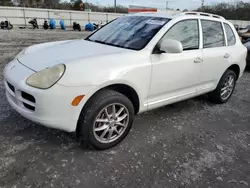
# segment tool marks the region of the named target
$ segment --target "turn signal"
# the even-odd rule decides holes
[[[84,97],[86,95],[80,95],[76,97],[75,98],[72,102],[72,104],[71,102],[72,106],[78,106],[78,105]]]

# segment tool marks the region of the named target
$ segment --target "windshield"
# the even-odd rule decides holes
[[[142,16],[124,16],[115,20],[96,32],[92,35],[85,40],[87,40],[104,44],[130,49],[136,50],[140,50],[146,46],[149,42],[155,35],[169,20],[169,18],[154,17]]]

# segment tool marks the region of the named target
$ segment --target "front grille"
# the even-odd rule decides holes
[[[12,90],[15,94],[15,87],[9,83],[7,81],[7,84],[11,91]]]
[[[23,103],[24,107],[25,107],[30,110],[33,111],[35,111],[35,107],[32,106],[24,102]]]
[[[27,109],[31,111],[35,111],[35,106],[36,101],[34,96],[32,96],[32,95],[20,90],[18,87],[11,84],[7,81],[6,80],[5,85],[8,93],[9,99],[21,108],[23,108]]]
[[[33,96],[23,91],[21,91],[21,94],[22,98],[26,100],[27,102],[23,101],[23,103],[24,107],[32,111],[35,111],[35,107],[29,104],[27,104],[28,102],[28,101],[32,103],[34,103],[34,106],[36,101],[35,98]]]
[[[34,97],[31,95],[27,93],[22,91],[21,94],[23,98],[31,102],[35,103],[36,102]]]

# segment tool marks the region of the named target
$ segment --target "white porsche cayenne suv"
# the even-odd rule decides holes
[[[187,12],[174,15],[168,15],[156,13],[142,13],[124,16],[111,22],[82,40],[71,40],[45,43],[31,46],[19,53],[4,69],[4,78],[7,100],[14,109],[26,118],[45,126],[71,132],[76,132],[82,136],[84,143],[99,149],[107,149],[113,147],[125,138],[133,123],[134,115],[166,105],[207,93],[212,101],[216,103],[224,103],[228,101],[234,90],[236,82],[242,75],[246,65],[247,50],[241,42],[233,25],[221,16],[197,12]]]

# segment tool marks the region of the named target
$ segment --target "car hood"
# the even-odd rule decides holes
[[[46,68],[54,65],[63,63],[66,64],[73,62],[82,60],[86,58],[97,57],[110,54],[114,54],[126,52],[131,50],[110,46],[93,42],[87,41],[82,39],[82,40],[63,41],[46,43],[29,47],[26,51],[24,55],[18,58],[19,62],[31,69],[35,71],[39,71]]]

